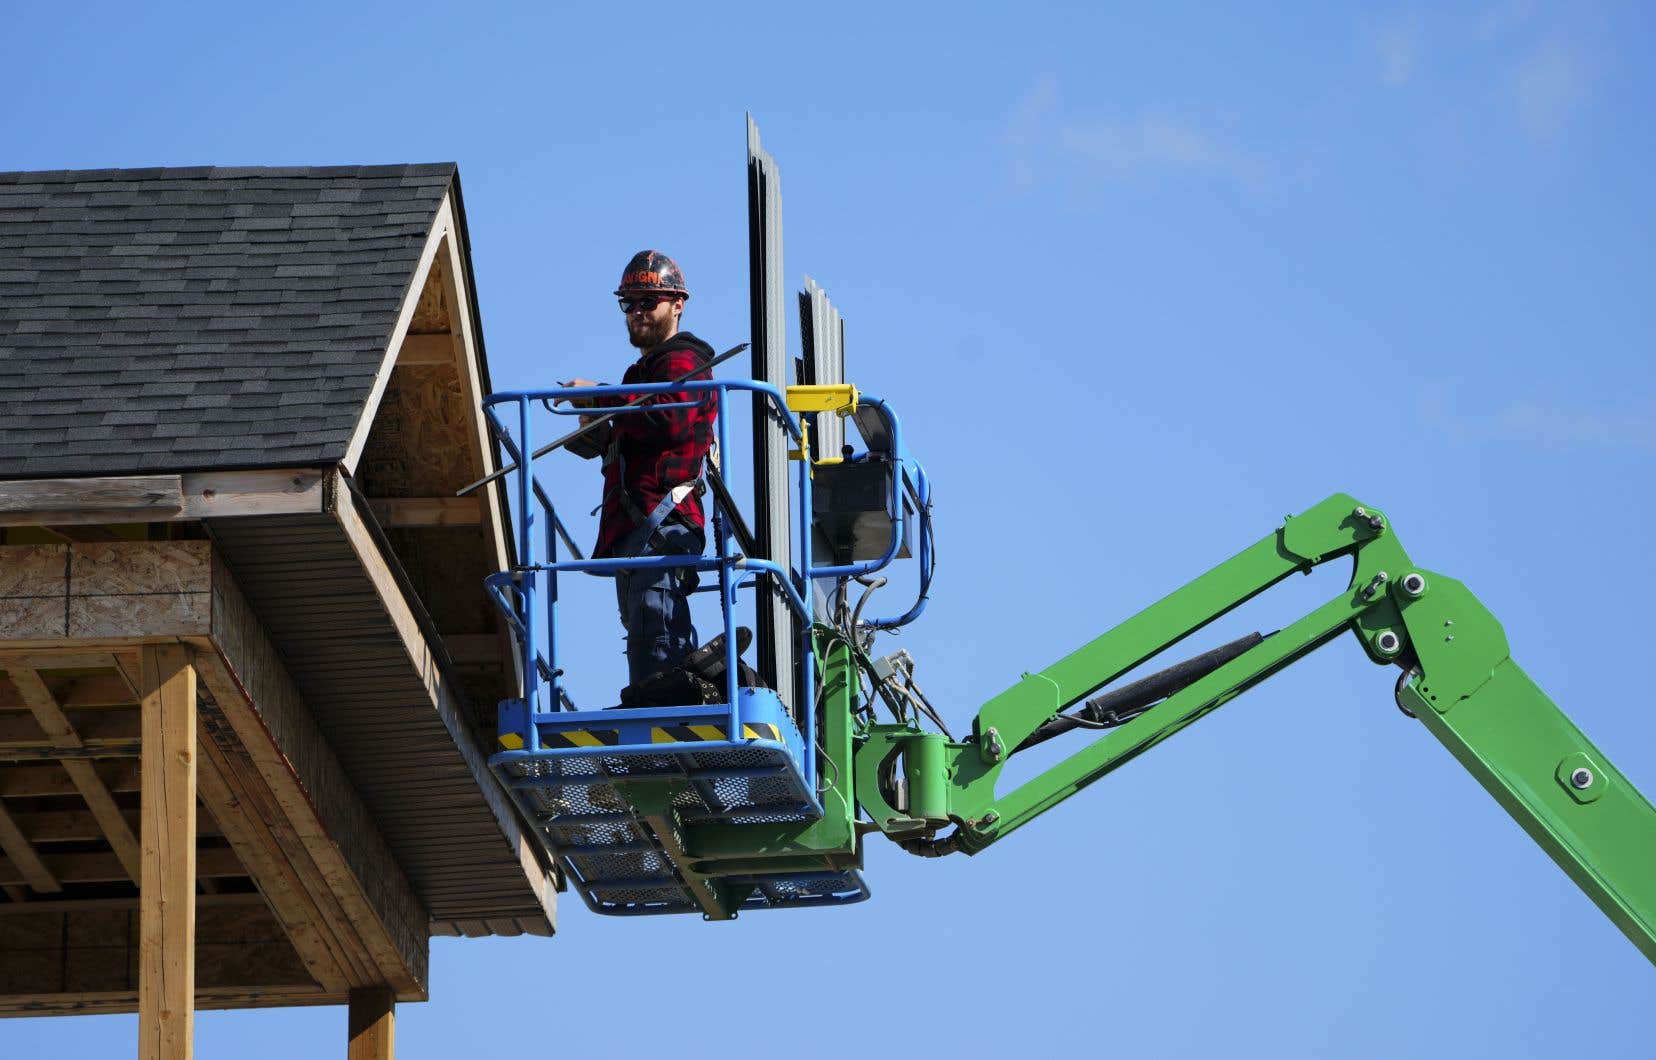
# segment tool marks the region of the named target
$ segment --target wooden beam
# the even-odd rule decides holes
[[[265,896],[274,915],[312,978],[327,991],[344,991],[350,984],[334,953],[337,943],[327,931],[327,918],[303,880],[301,867],[294,864],[295,856],[309,860],[296,842],[287,844],[278,835],[280,813],[253,789],[258,777],[245,775],[227,749],[221,748],[207,731],[204,715],[200,742],[202,760],[198,778],[203,802]]]
[[[154,522],[246,516],[317,513],[323,510],[322,486],[327,474],[320,467],[221,472],[192,472],[179,475],[114,477],[98,479],[18,480],[0,483],[0,526],[42,526],[69,540],[114,540],[116,535],[95,528],[100,524]],[[109,508],[110,498],[121,498],[119,505]]]
[[[0,526],[129,522],[140,522],[176,517],[184,508],[181,476],[177,474],[95,478],[17,480],[0,483]]]
[[[195,892],[197,850],[195,841],[197,721],[195,678],[190,649],[183,645],[154,645],[140,650],[140,663],[143,685],[142,831],[144,837],[140,903],[139,1060],[189,1060],[193,1055]]]
[[[195,519],[317,513],[324,509],[323,485],[328,473],[315,467],[250,471],[186,473],[183,477],[184,517]]]
[[[103,840],[103,832],[92,814],[86,810],[21,810],[12,808],[12,816],[26,837],[34,844]],[[197,838],[218,838],[222,833],[210,816],[198,814]],[[139,810],[135,807],[123,810],[123,815],[135,830],[141,827]]]
[[[332,889],[312,894],[338,944],[335,952],[354,987],[391,984],[405,1000],[423,999],[427,986],[429,917],[300,695],[282,659],[227,569],[214,565],[213,652],[199,656],[203,677],[228,726],[248,752],[248,764],[279,807],[269,817],[291,821],[301,847],[288,855],[296,863],[308,858]]]
[[[56,796],[77,794],[79,790],[58,764],[44,765],[16,765],[0,770],[0,797]],[[133,761],[92,762],[92,767],[98,778],[109,791],[115,793],[139,791],[139,776],[138,763]]]
[[[372,987],[350,990],[348,1008],[349,1039],[348,1060],[393,1060],[394,1048],[394,1019],[395,995],[388,987]]]
[[[117,654],[108,651],[62,650],[51,651],[38,649],[0,650],[0,669],[18,666],[44,671],[105,669],[117,666]],[[127,698],[129,702],[138,702],[139,695],[136,690]],[[0,552],[0,559],[4,559],[4,554]]]
[[[96,673],[75,676],[66,680],[47,681],[54,686],[54,697],[65,710],[88,707],[97,707],[136,704],[137,698],[118,673]],[[6,681],[0,681],[0,711],[28,708],[20,696]],[[99,658],[101,666],[115,667],[113,656],[103,656]],[[50,669],[58,665],[49,661],[46,665],[30,664],[36,670]],[[0,661],[0,670],[4,670],[4,663]]]
[[[448,333],[420,334],[409,333],[404,339],[396,362],[397,368],[415,365],[453,365],[455,361],[454,336]]]
[[[18,1016],[32,1017],[134,1012],[137,1007],[136,993],[130,989],[117,991],[85,991],[70,995],[47,993],[7,995],[0,998],[0,1017]],[[345,993],[332,994],[308,984],[217,988],[199,987],[195,1004],[198,1010],[239,1009],[322,1005],[339,1006],[348,1003]]]
[[[133,897],[66,899],[39,899],[16,905],[0,904],[0,916],[26,916],[42,914],[105,911],[137,912],[140,899]],[[243,891],[197,896],[197,910],[227,907],[266,906],[264,897],[258,891]]]
[[[57,853],[45,852],[39,855],[53,875],[63,884],[125,882],[130,879],[124,867],[113,854],[101,852],[89,853]],[[196,875],[220,878],[246,876],[248,872],[232,849],[210,848],[196,853]],[[0,857],[0,885],[25,883],[26,879],[20,869],[8,859]]]
[[[447,526],[477,526],[482,517],[480,500],[475,494],[466,497],[382,498],[371,498],[369,504],[381,526],[388,528]]]
[[[0,802],[0,850],[20,871],[29,887],[38,892],[49,893],[60,893],[63,887],[42,861],[19,824]]]
[[[102,828],[112,849],[135,881],[139,880],[142,867],[138,842],[109,790],[89,760],[65,757],[59,760]],[[15,665],[7,672],[47,737],[58,747],[81,751],[84,745],[35,669]]]
[[[137,709],[122,710],[72,711],[67,714],[82,738],[82,747],[77,750],[62,747],[46,735],[30,714],[0,714],[0,762],[17,762],[69,757],[100,758],[136,757],[140,751],[139,716]]]

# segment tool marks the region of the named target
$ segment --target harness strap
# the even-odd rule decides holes
[[[717,440],[712,440],[700,463],[695,477],[669,488],[647,517],[626,490],[626,463],[621,451],[619,432],[613,432],[600,466],[606,469],[613,463],[617,465],[616,485],[602,497],[599,503],[589,514],[597,515],[611,497],[619,493],[619,504],[634,526],[634,534],[640,525],[648,525],[648,531],[642,535],[642,548],[646,545],[678,505],[692,494],[700,497],[707,491],[706,470],[710,462],[716,471],[718,467]]]

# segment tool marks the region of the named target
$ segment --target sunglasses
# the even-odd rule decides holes
[[[654,295],[634,298],[618,298],[619,309],[625,314],[630,314],[636,310],[648,313],[653,312],[656,307],[663,302],[672,300],[671,296],[661,296]]]

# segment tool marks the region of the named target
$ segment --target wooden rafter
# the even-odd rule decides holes
[[[27,917],[47,914],[104,911],[132,912],[140,908],[137,896],[107,898],[51,899],[31,901],[21,908],[9,907],[0,903],[0,917]],[[263,896],[255,890],[196,896],[198,909],[252,906],[263,908],[266,904]]]
[[[49,893],[61,892],[62,885],[43,862],[19,824],[0,802],[0,851],[19,871],[30,888],[38,892]]]
[[[129,709],[85,711],[65,711],[66,716],[82,741],[80,749],[64,747],[47,735],[31,714],[0,714],[0,762],[21,762],[52,758],[85,757],[107,758],[136,757],[139,752],[139,715],[136,707]]]
[[[33,844],[83,842],[104,839],[101,828],[91,814],[84,809],[68,810],[20,810],[15,807],[11,809],[11,816]],[[216,839],[223,834],[209,815],[199,815],[197,830],[197,838]],[[122,811],[135,831],[139,826],[139,811],[134,807]]]
[[[351,912],[324,883],[329,871],[318,863],[315,835],[305,834],[288,824],[293,814],[273,785],[257,783],[258,775],[275,762],[243,759],[238,768],[219,755],[216,748],[206,748],[207,759],[217,774],[209,783],[222,781],[226,790],[213,793],[215,798],[231,797],[243,805],[247,828],[243,841],[253,866],[262,866],[269,855],[286,871],[271,876],[267,891],[274,911],[282,922],[307,925],[293,943],[313,975],[329,990],[381,982],[384,978],[374,952],[360,940]],[[202,656],[201,678],[221,710],[234,713],[238,692],[232,678],[217,659]]]
[[[55,854],[46,851],[39,856],[49,869],[62,883],[98,883],[123,882],[129,879],[124,867],[113,854],[101,852]],[[197,855],[197,873],[202,876],[217,878],[241,877],[246,875],[246,870],[233,850],[215,848],[202,850]],[[7,858],[0,858],[0,884],[19,884],[27,882],[21,869]]]
[[[103,780],[89,760],[75,757],[63,757],[58,760],[102,828],[111,847],[134,881],[140,880],[142,865],[139,842]],[[85,746],[36,669],[24,666],[11,666],[7,672],[42,729],[56,747],[78,752],[85,750]]]
[[[442,526],[476,526],[482,521],[482,511],[479,499],[476,495],[464,497],[416,497],[372,498],[369,503],[379,523],[387,528]]]
[[[0,797],[60,796],[78,794],[77,787],[58,765],[16,765],[0,771]],[[113,793],[139,791],[138,763],[134,760],[91,762],[91,767],[106,789]]]
[[[335,958],[334,940],[324,935],[327,920],[291,864],[291,857],[275,834],[280,827],[270,807],[214,741],[203,727],[200,743],[202,754],[198,778],[203,803],[220,823],[233,850],[259,884],[273,914],[282,925],[309,974],[328,992],[344,991],[350,984]]]
[[[67,711],[88,707],[135,705],[138,701],[137,693],[129,688],[119,673],[95,673],[81,675],[60,684],[53,691],[60,706]],[[0,709],[27,708],[20,695],[6,683],[0,682]],[[115,666],[113,658],[109,658],[102,666]],[[57,661],[52,666],[62,666]],[[35,664],[36,669],[45,667]]]

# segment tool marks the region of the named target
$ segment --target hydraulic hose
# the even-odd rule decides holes
[[[959,843],[959,831],[957,830],[945,836],[936,838],[919,838],[898,840],[898,846],[909,853],[926,858],[936,858],[957,852],[961,849]]]
[[[1262,641],[1265,637],[1255,632],[1116,689],[1111,689],[1085,701],[1081,709],[1071,714],[1061,714],[1041,725],[1014,749],[1014,754],[1076,728],[1105,728],[1120,725],[1148,709],[1153,704],[1174,694],[1244,653]]]

